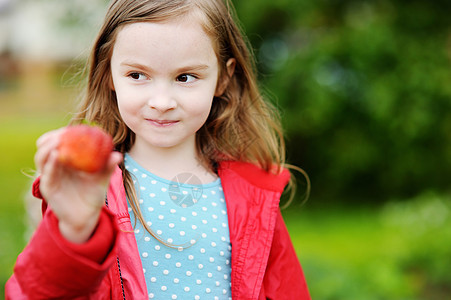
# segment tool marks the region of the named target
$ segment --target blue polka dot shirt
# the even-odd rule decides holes
[[[208,184],[202,184],[197,177],[189,173],[180,174],[170,181],[156,176],[143,168],[126,153],[124,160],[126,169],[132,174],[140,206],[145,221],[156,235],[170,245],[170,248],[150,235],[140,222],[136,221],[135,234],[142,263],[147,286],[149,299],[231,299],[231,247],[225,199],[220,179]],[[132,224],[134,224],[135,217],[128,203]]]

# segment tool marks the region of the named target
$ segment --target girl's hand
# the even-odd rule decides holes
[[[64,166],[58,160],[58,146],[61,134],[64,129],[59,129],[47,133],[40,137],[37,142],[37,151],[35,155],[35,163],[41,175],[40,184],[40,192],[48,204],[59,220],[59,228],[62,235],[68,240],[75,243],[81,243],[85,242],[89,239],[96,227],[102,206],[104,205],[105,197],[107,191],[109,180],[117,164],[121,162],[123,155],[117,152],[112,152],[104,169],[96,173],[88,173],[72,169]]]

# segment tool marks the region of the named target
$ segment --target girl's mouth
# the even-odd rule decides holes
[[[168,127],[176,124],[180,121],[176,120],[165,120],[151,119],[147,119],[147,121],[151,123],[153,125],[157,127]]]

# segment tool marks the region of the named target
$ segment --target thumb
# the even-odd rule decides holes
[[[123,154],[119,152],[115,151],[113,151],[110,156],[108,160],[106,165],[105,170],[106,175],[111,176],[112,172],[113,173],[119,163],[120,164],[123,160]]]

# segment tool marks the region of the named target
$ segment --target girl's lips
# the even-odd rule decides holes
[[[179,122],[178,120],[162,120],[150,119],[146,119],[153,125],[159,127],[168,127],[175,124]]]

